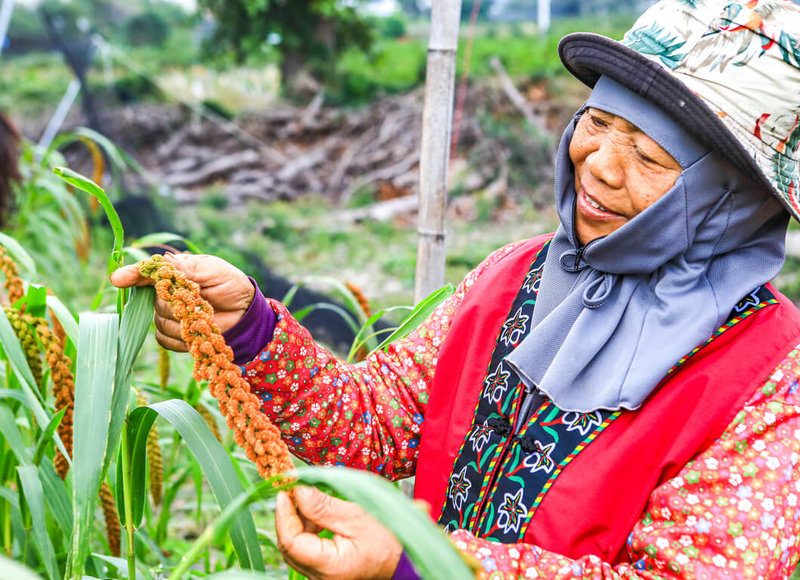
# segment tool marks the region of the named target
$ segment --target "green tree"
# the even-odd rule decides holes
[[[470,19],[473,7],[479,0],[462,0],[461,9],[461,16],[462,20],[466,20]],[[480,0],[480,3],[478,17],[481,21],[485,19],[492,6],[493,2],[492,0]]]
[[[336,0],[200,0],[199,4],[213,15],[217,25],[209,48],[215,51],[232,50],[237,60],[242,63],[252,54],[263,51],[265,47],[275,47],[281,54],[281,73],[285,88],[292,92],[293,81],[301,71],[307,70],[316,78],[326,79],[332,70],[331,59],[346,48],[355,47],[367,51],[373,42],[373,31],[367,21],[358,14],[356,7],[362,0],[343,2]]]

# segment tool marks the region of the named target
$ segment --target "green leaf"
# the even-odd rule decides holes
[[[383,349],[392,342],[403,338],[412,332],[445,300],[455,292],[455,288],[451,283],[432,293],[420,302],[394,332],[389,336],[378,346],[376,350]]]
[[[37,277],[36,263],[27,251],[23,247],[20,243],[10,236],[0,231],[0,245],[6,248],[14,261],[32,277]]]
[[[163,245],[176,241],[182,242],[192,253],[199,254],[205,253],[198,246],[188,239],[180,235],[169,232],[159,232],[147,235],[139,238],[132,242],[131,246],[138,248]]]
[[[70,143],[84,139],[88,139],[98,144],[106,153],[114,166],[121,168],[125,168],[125,163],[121,149],[105,136],[98,132],[86,127],[79,127],[71,131],[59,134],[54,140],[50,149],[60,149]]]
[[[29,367],[23,351],[4,310],[0,309],[1,314],[0,319],[0,341],[8,359],[10,366],[19,380],[27,400],[27,404],[39,424],[45,425],[49,423],[50,417],[44,407],[44,402]]]
[[[216,439],[200,415],[186,401],[176,400],[169,400],[144,407],[140,407],[131,412],[131,426],[136,421],[144,421],[138,415],[156,412],[162,417],[171,423],[180,434],[201,466],[219,506],[223,510],[238,497],[242,494],[242,488],[235,474],[231,461],[224,448]],[[249,510],[242,510],[235,514],[230,532],[230,539],[242,568],[264,571],[264,563],[252,516]],[[142,446],[139,445],[138,453],[142,453]],[[142,475],[134,472],[133,476]],[[137,439],[141,436],[136,432]]]
[[[56,167],[52,171],[67,182],[75,187],[88,193],[98,199],[106,214],[114,234],[114,244],[111,257],[113,264],[117,267],[122,265],[123,254],[122,250],[124,243],[124,232],[122,224],[116,210],[104,190],[89,179],[70,169],[65,167]]]
[[[67,579],[77,579],[81,577],[89,551],[92,529],[94,507],[100,486],[111,416],[112,389],[117,361],[117,344],[119,319],[116,314],[85,313],[80,316],[78,351],[76,367],[74,425],[81,427],[74,430],[73,463],[73,523],[72,546],[68,559]]]
[[[293,316],[299,321],[300,321],[312,312],[316,310],[329,310],[339,315],[348,325],[354,334],[358,332],[359,329],[354,317],[345,309],[332,303],[321,302],[319,303],[315,303],[293,312]]]
[[[37,551],[51,580],[60,580],[61,576],[55,556],[53,546],[48,533],[45,514],[43,489],[38,474],[37,468],[31,465],[17,467],[18,475],[28,512],[30,515],[33,527],[33,533]]]
[[[17,390],[9,389],[0,389],[0,400],[7,398],[13,399],[27,406],[27,399],[23,393]]]
[[[443,578],[475,578],[471,571],[458,551],[439,528],[431,521],[430,517],[396,487],[384,479],[370,473],[346,468],[302,467],[295,470],[298,482],[330,488],[343,497],[357,503],[391,531],[402,544],[418,573],[426,580],[439,580]]]
[[[343,317],[350,325],[354,333],[358,332],[358,324],[351,321],[354,317],[360,325],[371,326],[367,321],[368,317],[361,304],[345,283],[338,279],[328,276],[308,276],[300,283],[293,286],[286,295],[290,302],[301,286],[318,283],[324,284],[340,294],[348,310],[344,311],[339,307],[330,303],[315,304],[293,313],[298,320],[305,316],[311,311],[318,308],[331,310]],[[371,339],[367,341],[370,351],[376,347],[377,341]],[[285,305],[289,304],[284,301]]]
[[[47,503],[59,527],[62,531],[64,537],[68,540],[72,531],[73,523],[71,499],[67,490],[66,484],[60,479],[51,462],[44,462],[39,467],[39,473]]]
[[[41,580],[41,577],[28,568],[0,554],[0,578],[19,580]]]
[[[364,324],[354,338],[349,352],[346,361],[351,362],[359,349],[366,344],[365,335],[371,331],[372,327],[380,318],[389,313],[400,310],[413,310],[408,306],[396,306],[383,309],[371,315],[369,319]],[[389,328],[384,330],[369,334],[368,337],[375,337],[382,332],[390,332]]]
[[[58,297],[51,295],[46,298],[48,307],[53,311],[64,329],[66,334],[73,344],[77,344],[79,335],[78,326],[74,316]]]
[[[282,488],[275,486],[275,479],[260,482],[260,483],[239,494],[227,504],[220,515],[214,523],[206,528],[187,551],[185,551],[180,563],[173,571],[168,580],[181,580],[194,562],[200,557],[209,544],[220,538],[240,513],[249,513],[248,506],[256,500],[265,498],[275,494]]]
[[[150,328],[153,319],[155,291],[152,286],[137,288],[132,288],[129,300],[123,312],[120,326],[117,364],[115,372],[111,408],[111,417],[109,427],[109,435],[103,470],[104,475],[112,457],[118,446],[123,422],[127,411],[130,393],[130,379],[133,365]]]
[[[40,435],[37,441],[32,460],[34,465],[39,466],[44,455],[46,448],[51,442],[58,426],[67,410],[66,406],[55,414]]]
[[[264,573],[257,573],[248,571],[236,570],[227,570],[227,571],[215,573],[207,577],[207,580],[281,580],[285,578],[284,574],[277,570],[270,570]]]
[[[17,493],[8,488],[0,487],[0,497],[6,500],[10,506],[11,518],[11,523],[13,531],[13,536],[19,539],[25,539],[27,532],[25,527],[23,524],[23,517],[20,508],[20,501]]]
[[[0,406],[0,431],[5,439],[11,451],[17,458],[21,464],[26,465],[31,463],[31,457],[29,449],[23,440],[16,422],[16,418],[10,409],[5,406]]]
[[[46,310],[47,287],[31,284],[30,284],[27,289],[25,300],[26,306],[25,312],[35,317],[45,318]]]
[[[124,482],[131,481],[130,497],[131,495],[132,523],[135,528],[141,525],[147,498],[146,488],[148,463],[147,458],[147,441],[150,430],[158,415],[154,412],[147,413],[138,411],[138,407],[130,416],[128,422],[130,453],[128,464],[131,473],[127,475],[123,472],[123,461],[117,461],[117,485],[115,491],[116,504],[120,506],[124,505]],[[120,524],[125,527],[127,520],[125,510],[119,510]]]

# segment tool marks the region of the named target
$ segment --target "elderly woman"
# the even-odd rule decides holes
[[[416,474],[416,493],[460,548],[480,562],[482,578],[624,577],[786,578],[798,562],[800,427],[800,313],[768,283],[783,265],[785,232],[790,215],[800,217],[798,95],[800,91],[800,8],[783,0],[662,0],[646,12],[620,43],[596,35],[574,34],[562,40],[559,53],[568,70],[595,90],[565,132],[558,149],[555,194],[561,225],[556,233],[505,246],[484,260],[416,332],[358,366],[348,366],[317,345],[280,303],[265,300],[242,273],[214,257],[175,256],[171,260],[203,286],[249,383],[263,401],[262,411],[280,426],[293,452],[309,462],[365,468],[393,479]],[[315,578],[415,577],[395,538],[356,506],[307,489],[278,499],[277,530],[284,554],[294,567]],[[161,344],[181,350],[178,328],[168,309],[159,303],[156,323]],[[132,267],[115,273],[113,283],[122,286],[145,283]],[[336,532],[333,539],[321,539],[314,533],[322,527]]]

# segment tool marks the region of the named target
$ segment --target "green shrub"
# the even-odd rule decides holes
[[[170,31],[167,21],[160,15],[153,11],[147,11],[130,18],[125,24],[125,33],[127,42],[133,46],[154,45],[160,47],[164,45],[169,35]]]
[[[386,18],[381,21],[381,35],[386,38],[395,39],[405,36],[407,32],[407,25],[405,17],[401,14],[395,14]]]

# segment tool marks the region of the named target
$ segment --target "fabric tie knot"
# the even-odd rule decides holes
[[[601,307],[610,295],[618,277],[617,275],[609,273],[600,273],[600,276],[588,284],[585,288],[582,297],[583,303],[586,308],[593,309]]]
[[[578,273],[589,267],[589,264],[583,260],[583,255],[584,247],[577,249],[572,248],[568,249],[561,254],[559,260],[562,268],[569,273]]]

